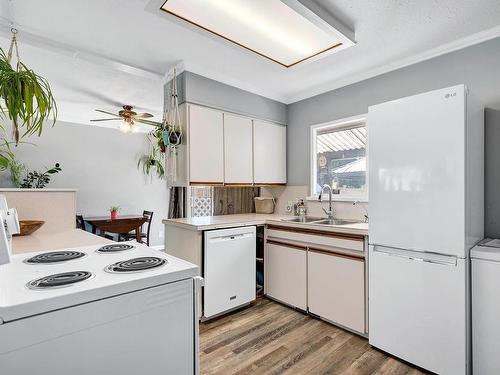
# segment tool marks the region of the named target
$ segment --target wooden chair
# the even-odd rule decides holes
[[[152,220],[153,216],[153,212],[144,210],[142,215],[148,219],[145,223],[141,229],[141,233],[140,234],[142,242],[143,244],[144,242],[142,239],[146,239],[145,245],[149,246],[150,242],[150,233]],[[132,240],[136,238],[136,236],[135,232],[130,232],[123,235],[121,236],[126,240]],[[147,225],[147,229],[143,227]]]
[[[81,230],[86,231],[85,220],[84,221],[83,215],[76,215],[76,228]],[[115,238],[113,235],[106,233],[105,233],[103,237],[110,240],[115,240]]]
[[[85,230],[85,222],[83,218],[83,215],[76,215],[76,228],[79,229]]]

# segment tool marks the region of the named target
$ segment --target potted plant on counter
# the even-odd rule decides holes
[[[109,208],[111,209],[110,210],[111,218],[113,220],[118,218],[119,210],[120,212],[120,207],[118,206],[113,206]]]

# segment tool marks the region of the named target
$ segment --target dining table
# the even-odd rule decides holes
[[[121,215],[116,218],[111,218],[111,215],[106,216],[84,217],[84,221],[88,222],[92,229],[92,234],[99,234],[104,237],[105,232],[119,234],[126,234],[134,230],[135,232],[137,242],[141,242],[141,226],[149,219],[141,214],[131,215]]]

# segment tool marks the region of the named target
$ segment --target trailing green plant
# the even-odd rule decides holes
[[[54,167],[46,170],[47,171],[28,171],[26,176],[21,184],[20,188],[44,188],[50,181],[52,175],[58,173],[62,170],[59,163],[56,163]]]
[[[10,147],[10,143],[7,140],[3,139],[0,143],[0,171],[4,171],[10,168],[11,163],[12,163],[16,160],[15,156]]]
[[[157,143],[153,141],[152,137],[148,137],[151,143],[150,150],[150,154],[144,155],[138,160],[137,167],[140,168],[142,167],[142,170],[145,175],[150,175],[154,172],[159,179],[163,179],[165,177],[164,160],[164,155],[161,151]]]
[[[52,116],[54,126],[57,116],[57,107],[49,84],[46,79],[36,73],[20,61],[13,67],[4,51],[0,47],[0,99],[3,99],[3,104],[0,104],[0,115],[5,119],[11,119],[13,126],[13,134],[15,143],[18,144],[20,138],[34,134],[41,135],[44,123],[48,118]],[[20,129],[24,130],[20,135]]]

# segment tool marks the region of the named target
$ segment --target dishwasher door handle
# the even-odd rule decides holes
[[[209,242],[220,242],[231,241],[254,237],[254,234],[250,233],[246,233],[242,234],[236,234],[223,236],[217,237],[213,237],[208,239]]]

